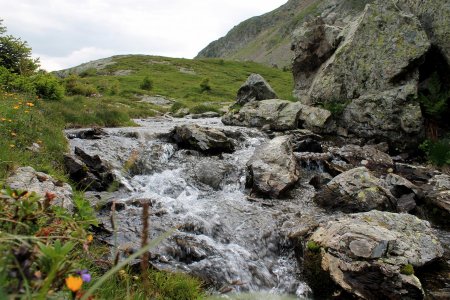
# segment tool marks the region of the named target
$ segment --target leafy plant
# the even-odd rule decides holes
[[[200,90],[203,94],[203,92],[207,92],[211,91],[210,80],[209,78],[204,78],[200,84]]]
[[[444,91],[443,87],[439,78],[439,76],[436,72],[433,73],[428,82],[428,91],[420,93],[418,98],[426,116],[430,118],[438,120],[442,118],[448,109],[448,101],[450,97],[450,91]]]
[[[450,139],[442,139],[435,141],[429,140],[425,140],[418,148],[423,151],[426,155],[428,160],[432,163],[438,166],[442,166],[450,163]]]
[[[149,91],[150,90],[153,88],[153,83],[148,76],[145,76],[142,82],[141,83],[140,87],[141,89]]]

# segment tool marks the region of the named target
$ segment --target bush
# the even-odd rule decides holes
[[[173,103],[170,109],[171,112],[174,113],[178,111],[178,110],[182,108],[186,108],[187,106],[184,104],[180,102],[177,101]]]
[[[148,91],[152,89],[153,87],[153,83],[147,75],[143,80],[140,86],[140,88],[144,90],[148,90]]]
[[[210,79],[208,78],[204,78],[200,84],[200,90],[203,94],[203,92],[207,92],[211,90],[211,88],[210,83],[209,85]]]
[[[216,106],[205,104],[200,104],[195,106],[190,109],[190,112],[194,114],[200,114],[206,112],[219,112],[219,110]]]
[[[438,73],[433,73],[428,82],[428,86],[427,91],[419,94],[419,101],[426,117],[439,120],[444,116],[448,109],[448,101],[450,97],[450,91],[445,91],[442,86]]]
[[[94,85],[81,82],[79,76],[78,76],[74,74],[70,74],[64,81],[65,88],[67,93],[70,95],[80,95],[88,97],[92,96],[98,93],[97,89]]]
[[[450,164],[450,139],[443,139],[435,141],[427,140],[422,143],[418,148],[423,151],[426,155],[428,160],[435,165],[440,166],[447,165],[445,164]]]
[[[46,73],[41,73],[33,77],[32,81],[36,91],[36,95],[44,99],[51,100],[62,100],[64,96],[64,88],[60,83],[57,78],[50,74]]]
[[[89,68],[85,70],[81,72],[80,72],[79,76],[83,78],[86,77],[92,76],[96,76],[98,73],[97,69],[95,68]]]

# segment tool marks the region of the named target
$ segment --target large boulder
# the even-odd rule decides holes
[[[446,59],[448,64],[450,64],[450,31],[449,27],[450,13],[450,6],[447,0],[441,0],[427,1],[426,4],[420,0],[398,0],[396,3],[398,7],[417,16],[419,19],[424,29],[427,33],[433,45],[436,46]]]
[[[299,171],[295,156],[293,154],[293,150],[292,145],[288,136],[281,136],[273,139],[267,143],[260,146],[255,152],[247,164],[248,174],[247,182],[253,191],[273,198],[277,198],[287,191],[296,183],[299,178]]]
[[[318,18],[306,23],[294,32],[294,41],[290,49],[294,51],[293,71],[294,79],[296,85],[295,90],[299,93],[295,96],[299,97],[304,96],[311,85],[314,78],[319,68],[333,53],[342,39],[338,39],[340,31],[338,27],[327,25],[321,17]]]
[[[236,104],[243,105],[249,102],[278,98],[276,94],[272,88],[262,76],[258,74],[251,74],[248,78],[246,82],[242,85],[238,91],[237,96]]]
[[[179,147],[189,149],[197,150],[207,154],[230,153],[234,152],[235,148],[232,140],[227,137],[223,132],[217,129],[203,127],[193,124],[188,125],[176,126],[169,135],[171,140],[175,142]]]
[[[390,1],[375,1],[375,3],[367,5],[361,15],[342,29],[337,36],[337,29],[320,21],[310,23],[309,35],[305,34],[299,42],[307,44],[315,39],[313,33],[320,37],[318,45],[322,46],[308,56],[299,50],[295,61],[304,61],[302,65],[313,65],[315,68],[294,68],[297,89],[295,92],[304,104],[327,107],[334,111],[333,116],[343,131],[368,139],[386,140],[400,150],[417,145],[423,132],[422,114],[417,99],[417,93],[419,77],[419,68],[431,46],[427,33],[417,17],[401,9]],[[317,68],[318,64],[325,59],[327,60]]]
[[[53,194],[56,196],[51,203],[53,205],[60,206],[72,212],[74,207],[72,199],[73,194],[71,186],[55,179],[49,175],[44,173],[35,171],[32,167],[21,167],[14,171],[14,172],[11,176],[7,178],[5,184],[12,189],[25,191],[34,192],[43,199],[47,193]]]
[[[313,267],[328,273],[333,281],[344,290],[363,299],[424,299],[424,294],[419,279],[413,275],[414,268],[419,268],[443,256],[443,249],[437,238],[433,233],[429,223],[409,214],[400,214],[374,211],[349,215],[330,222],[318,228],[311,237],[306,252],[314,252],[313,255],[305,255],[305,266]],[[310,264],[311,259],[317,259],[319,264]]]
[[[330,119],[331,113],[326,110],[305,105],[298,102],[291,102],[286,100],[274,99],[259,101],[246,104],[237,112],[231,111],[222,117],[222,122],[227,125],[243,126],[250,127],[258,127],[269,126],[270,130],[281,131],[290,130],[302,127],[317,131],[326,131],[330,125]]]
[[[323,187],[318,192],[315,196],[315,201],[322,206],[333,209],[337,209],[346,212],[364,212],[376,209],[381,210],[395,211],[397,205],[395,197],[389,191],[383,181],[372,175],[368,169],[364,167],[360,167],[345,172],[335,177]]]

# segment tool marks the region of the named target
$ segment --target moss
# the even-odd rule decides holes
[[[314,241],[310,240],[311,241],[308,241],[306,245],[307,249],[308,250],[312,252],[316,253],[320,252],[321,246]]]
[[[310,286],[314,293],[315,299],[329,299],[330,297],[336,289],[336,286],[329,274],[329,273],[322,270],[321,264],[322,260],[322,256],[320,252],[305,251],[304,256],[304,274],[309,286]]]
[[[413,275],[414,273],[414,269],[412,265],[410,264],[408,264],[401,267],[400,272],[401,274],[408,275]]]

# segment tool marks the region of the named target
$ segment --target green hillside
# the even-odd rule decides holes
[[[272,68],[253,62],[245,62],[225,61],[221,59],[204,59],[196,60],[138,55],[128,55],[126,56],[117,56],[92,62],[73,68],[55,72],[65,83],[67,96],[62,107],[58,108],[64,116],[67,122],[73,126],[83,126],[96,124],[109,126],[124,125],[120,120],[132,118],[151,116],[159,112],[163,113],[183,107],[189,107],[192,113],[198,113],[209,110],[218,111],[235,100],[237,91],[251,73],[261,74],[272,86],[281,98],[292,99],[291,92],[293,85],[292,73]],[[110,109],[111,115],[117,114],[110,122],[102,122],[98,117],[98,109],[106,109]],[[147,100],[157,96],[167,99],[171,102],[164,105],[153,104]],[[145,78],[150,86],[142,86]],[[84,114],[79,113],[79,109],[84,110]]]

